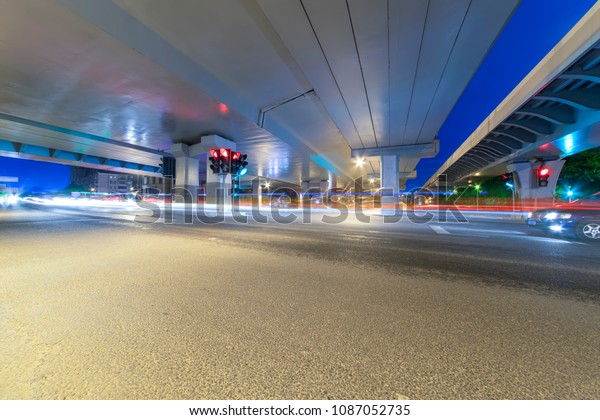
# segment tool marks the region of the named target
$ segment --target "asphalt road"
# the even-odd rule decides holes
[[[236,222],[183,224],[180,214],[172,224],[120,220],[111,215],[91,216],[22,209],[0,212],[0,399],[528,399],[600,399],[600,247],[568,239],[543,236],[519,222],[473,218],[469,223],[408,222],[385,223],[379,215],[366,224],[351,218],[342,223],[323,223],[318,215],[311,224],[241,223]]]

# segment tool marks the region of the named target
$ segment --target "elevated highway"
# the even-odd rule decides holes
[[[62,0],[44,1],[4,1],[0,21],[0,149],[2,155],[129,172],[156,175],[160,157],[171,153],[174,144],[186,172],[198,170],[190,160],[205,160],[204,153],[192,156],[181,150],[201,144],[203,137],[217,135],[250,156],[249,174],[299,184],[326,181],[330,187],[373,173],[388,187],[398,190],[399,178],[412,177],[419,159],[437,153],[436,133],[520,1],[516,0],[457,0],[449,2],[403,2],[380,0],[312,0],[178,1],[177,6],[160,0]],[[195,178],[187,173],[185,185]]]
[[[475,176],[494,176],[508,171],[517,173],[517,188],[522,198],[551,198],[563,163],[560,159],[572,154],[600,146],[600,3],[594,6],[580,21],[547,55],[465,141],[427,182],[426,187],[435,188],[437,184],[454,185]],[[539,188],[535,181],[536,171],[542,166],[551,168],[548,186]]]

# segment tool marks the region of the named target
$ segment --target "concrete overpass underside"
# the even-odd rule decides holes
[[[303,181],[336,179],[340,183],[381,171],[380,158],[376,153],[365,158],[365,165],[357,167],[354,156],[371,149],[399,147],[389,179],[412,175],[422,154],[402,154],[408,148],[433,148],[438,130],[518,4],[519,0],[457,0],[450,2],[405,2],[381,0],[280,0],[208,1],[182,0],[175,4],[158,0],[63,0],[43,1],[24,0],[3,2],[0,24],[0,154],[138,173],[155,174],[161,156],[179,142],[191,147],[213,134],[231,141],[249,157],[249,174],[299,184]]]

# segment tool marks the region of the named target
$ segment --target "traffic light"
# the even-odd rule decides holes
[[[231,164],[231,149],[221,148],[219,152],[220,156],[220,165],[221,173],[223,174],[227,174],[230,172]]]
[[[550,175],[550,169],[544,167],[540,167],[537,172],[538,186],[541,187],[546,187],[548,184],[548,179]]]
[[[239,163],[241,155],[241,153],[239,152],[233,151],[235,152],[231,152],[231,168],[230,168],[232,176],[236,176],[239,169]]]
[[[247,166],[248,164],[247,160],[246,162],[247,156],[246,154],[242,154],[240,157],[239,164],[238,176],[242,176],[246,174],[248,170]]]
[[[242,176],[247,172],[247,168],[248,162],[246,162],[247,155],[243,154],[239,152],[232,152],[231,157],[231,171],[232,175],[237,177]]]
[[[247,160],[247,155],[225,148],[221,148],[219,149],[210,149],[210,154],[209,159],[211,163],[210,168],[214,174],[226,174],[230,173],[234,177],[243,176],[247,171],[246,167],[248,164]]]
[[[176,160],[172,157],[165,156],[160,158],[161,162],[159,165],[159,173],[160,173],[165,177],[174,177],[176,169],[175,168]]]
[[[510,173],[506,173],[501,176],[505,186],[510,189],[514,189],[514,185],[513,174],[512,172]]]
[[[215,149],[210,149],[210,155],[209,159],[211,163],[210,167],[213,173],[215,174],[219,174],[220,172],[220,155],[219,150]]]

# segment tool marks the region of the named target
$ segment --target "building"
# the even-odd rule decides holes
[[[0,208],[3,207],[12,205],[16,203],[17,196],[19,193],[19,189],[15,186],[19,183],[18,177],[12,177],[0,176]]]
[[[105,193],[129,193],[136,190],[136,175],[112,173],[98,172],[96,176],[95,191]]]

